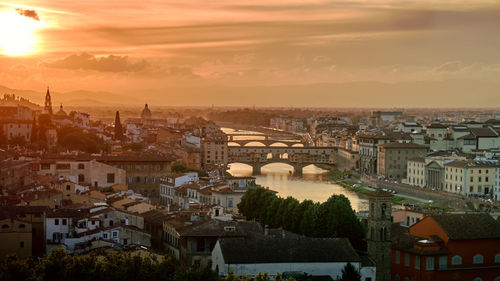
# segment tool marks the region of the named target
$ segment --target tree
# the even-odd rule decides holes
[[[31,143],[36,143],[38,140],[38,129],[37,125],[36,118],[33,118],[33,120],[31,132]]]
[[[175,173],[184,173],[189,171],[189,170],[185,164],[181,163],[178,162],[178,163],[173,164],[171,168],[171,171]]]
[[[342,275],[339,281],[361,281],[361,276],[358,270],[349,262],[344,266],[344,267],[342,270]]]
[[[26,144],[26,140],[24,136],[16,136],[12,137],[9,141],[9,144],[13,145],[17,145],[24,146]]]

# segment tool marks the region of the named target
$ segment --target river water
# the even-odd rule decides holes
[[[301,201],[307,199],[319,202],[325,202],[332,194],[342,194],[349,199],[354,210],[359,211],[368,209],[368,204],[366,199],[361,198],[355,193],[344,188],[340,185],[328,182],[325,174],[326,171],[314,165],[307,166],[303,170],[303,176],[301,177],[290,175],[290,171],[294,168],[284,163],[274,163],[262,167],[260,176],[254,176],[257,184],[271,189],[278,192],[279,196],[284,197],[291,196]],[[234,176],[252,176],[252,167],[248,165],[239,163],[232,163],[228,172]],[[221,128],[227,134],[235,131],[229,128]],[[241,136],[234,139],[254,139],[254,137]],[[242,133],[260,134],[257,132],[239,130]],[[258,143],[250,143],[249,145],[254,146],[263,145]],[[235,144],[229,143],[230,146]]]

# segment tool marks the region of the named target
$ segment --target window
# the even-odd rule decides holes
[[[62,164],[56,164],[56,169],[59,170],[69,170],[71,167],[69,163],[68,164],[64,163],[60,163]]]
[[[415,269],[420,269],[420,256],[415,256]]]
[[[497,253],[495,256],[495,263],[500,263],[500,253]]]
[[[396,274],[395,277],[395,281],[400,281],[400,278],[399,274]]]
[[[115,238],[119,235],[118,234],[117,232],[112,232],[113,238]]]
[[[104,239],[108,239],[108,233],[104,233],[103,236]]]
[[[2,229],[8,229],[9,227],[9,225],[5,224],[3,224],[2,227]]]
[[[434,257],[426,257],[426,270],[434,270]]]
[[[66,190],[69,191],[71,187],[70,185],[66,185]]]
[[[461,256],[455,255],[457,256],[453,256],[452,259],[452,265],[460,265],[462,264],[462,260]]]
[[[85,181],[85,178],[83,174],[79,174],[78,177],[78,182],[81,183]]]
[[[484,259],[483,260],[483,256],[480,254],[478,254],[474,256],[473,259],[473,263],[476,264],[482,264]]]
[[[228,208],[233,208],[233,198],[228,198]]]
[[[59,225],[59,219],[55,219],[55,220],[54,224],[57,225]]]
[[[78,163],[78,169],[80,170],[85,169],[85,168],[84,164],[80,163],[79,165]]]
[[[396,264],[400,264],[400,251],[396,251]]]
[[[439,259],[439,269],[446,269],[447,267],[447,256],[440,256]]]
[[[404,259],[405,267],[409,267],[410,259],[409,254],[407,253],[405,253]]]
[[[107,183],[114,183],[115,181],[115,174],[113,173],[108,173],[107,176]]]
[[[20,243],[20,248],[24,248],[24,243],[22,240]]]
[[[62,219],[62,225],[67,225],[67,219]]]
[[[20,229],[24,229],[26,227],[25,224],[20,224],[19,227]]]

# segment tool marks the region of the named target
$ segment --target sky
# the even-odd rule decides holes
[[[80,90],[106,92],[101,95],[103,100],[116,99],[116,93],[131,101],[165,105],[315,106],[380,107],[500,107],[500,1],[486,0],[463,1],[405,0],[330,1],[318,0],[196,0],[86,1],[40,0],[4,2],[0,1],[0,85],[13,89],[23,89],[44,92],[48,85],[56,94]]]

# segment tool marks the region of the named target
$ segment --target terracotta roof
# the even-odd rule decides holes
[[[147,153],[139,152],[135,153],[126,153],[118,155],[105,155],[96,157],[97,161],[102,162],[169,162],[174,161],[177,159],[170,155],[162,155],[154,153]]]
[[[250,239],[220,239],[219,241],[224,259],[225,263],[230,264],[280,263],[303,262],[358,262],[362,261],[346,238],[304,238]]]
[[[146,212],[141,214],[141,215],[144,219],[145,222],[155,225],[160,226],[162,226],[163,222],[169,219],[169,216],[164,212],[157,210],[151,210]]]
[[[418,149],[427,149],[427,147],[419,144],[413,143],[406,143],[394,142],[390,142],[392,143],[388,143],[380,145],[379,146],[387,148],[401,148]]]
[[[480,214],[451,214],[431,215],[430,218],[434,220],[446,233],[451,240],[473,239],[500,238],[500,223],[488,214],[482,213]]]
[[[47,213],[47,217],[50,218],[73,218],[80,217],[88,215],[88,210],[82,209],[74,210],[76,209],[53,209]]]

